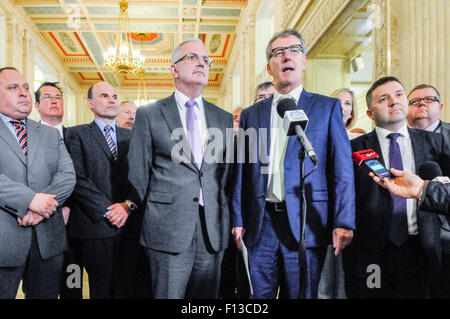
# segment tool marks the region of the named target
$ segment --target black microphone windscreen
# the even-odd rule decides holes
[[[278,103],[277,108],[277,112],[280,117],[283,118],[286,111],[290,111],[297,110],[298,108],[296,103],[294,99],[292,98],[282,98]]]
[[[425,162],[419,167],[418,174],[422,179],[427,180],[431,180],[438,176],[442,176],[442,171],[438,163],[434,161],[429,161]]]

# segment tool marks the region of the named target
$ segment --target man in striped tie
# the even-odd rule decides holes
[[[90,297],[106,299],[114,297],[116,268],[118,256],[119,242],[119,235],[135,204],[127,200],[129,187],[127,179],[128,169],[127,158],[130,136],[130,131],[117,126],[114,120],[118,111],[118,97],[114,89],[109,83],[101,82],[92,86],[88,91],[87,103],[94,115],[94,121],[89,124],[75,126],[68,129],[66,144],[73,160],[77,177],[77,183],[71,198],[72,202],[72,210],[68,225],[68,235],[71,240],[77,243],[83,266],[87,271],[89,278]]]
[[[72,161],[57,130],[36,122],[27,118],[32,108],[32,98],[28,82],[17,69],[10,67],[0,68],[0,235],[0,299],[15,297],[21,280],[22,280],[26,299],[49,298],[56,299],[58,296],[63,265],[63,252],[67,247],[66,232],[60,208],[72,191],[75,184],[75,174]]]

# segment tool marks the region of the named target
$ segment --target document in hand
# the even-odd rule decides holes
[[[244,262],[248,280],[249,284],[250,292],[250,294],[253,294],[253,290],[251,280],[249,269],[248,254],[248,252],[243,240],[241,236],[240,238],[241,250]]]

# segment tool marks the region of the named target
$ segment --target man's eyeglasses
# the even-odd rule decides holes
[[[213,60],[208,57],[204,56],[201,57],[194,53],[188,53],[173,63],[176,64],[181,61],[186,60],[192,62],[199,62],[201,58],[204,64],[208,65],[208,67],[211,67]]]
[[[255,101],[261,101],[261,100],[269,98],[273,96],[273,94],[259,94],[261,95],[257,95]]]
[[[294,55],[298,55],[301,51],[304,55],[305,54],[305,50],[303,45],[301,44],[297,44],[293,45],[285,47],[280,47],[274,48],[271,52],[270,58],[271,57],[279,58],[282,57],[284,55],[286,50],[289,50],[290,53]]]
[[[45,100],[50,100],[54,98],[59,101],[62,99],[62,96],[58,95],[53,95],[55,96],[48,94],[46,94],[41,97]]]
[[[428,97],[420,98],[416,98],[409,101],[409,105],[418,105],[422,100],[427,104],[429,104],[433,102],[440,102],[438,98],[434,96],[426,96]]]

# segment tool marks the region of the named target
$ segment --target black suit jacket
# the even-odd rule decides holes
[[[119,230],[103,217],[109,206],[126,200],[129,192],[127,156],[131,134],[129,130],[116,126],[118,159],[114,160],[103,134],[97,124],[93,121],[93,123],[71,127],[67,129],[67,147],[74,163],[77,179],[77,183],[71,197],[71,212],[68,224],[68,237],[73,238],[91,239],[108,238],[113,237],[119,234]]]
[[[369,175],[369,171],[364,167],[355,166],[356,224],[356,230],[352,243],[344,251],[344,264],[347,292],[351,296],[361,296],[361,292],[352,290],[356,287],[362,287],[356,283],[366,282],[368,276],[367,267],[372,264],[380,265],[382,259],[384,247],[388,239],[388,235],[392,214],[392,198],[389,192],[374,182]],[[409,128],[416,170],[424,161],[435,161],[440,164],[444,172],[449,170],[450,154],[445,145],[442,135],[435,133]],[[417,221],[420,240],[429,260],[431,274],[436,275],[440,268],[441,258],[441,249],[439,232],[440,228],[440,222],[437,214],[417,210]],[[378,138],[376,132],[372,131],[351,141],[353,152],[371,148],[380,155],[380,160],[384,163]]]

